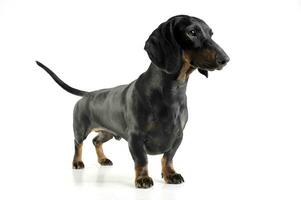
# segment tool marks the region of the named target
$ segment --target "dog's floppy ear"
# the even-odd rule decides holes
[[[144,48],[147,52],[149,57],[153,63],[167,73],[172,74],[178,72],[181,66],[182,59],[180,46],[177,42],[175,38],[174,33],[175,20],[169,20],[163,23],[155,30],[152,33],[146,42]]]

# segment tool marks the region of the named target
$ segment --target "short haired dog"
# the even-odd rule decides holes
[[[74,169],[85,168],[82,159],[82,150],[83,142],[91,131],[95,131],[99,134],[93,139],[98,158],[98,162],[102,165],[112,165],[111,161],[104,154],[102,144],[113,138],[127,140],[130,152],[135,164],[135,187],[140,188],[150,188],[153,184],[153,179],[148,175],[147,160],[147,155],[163,154],[162,163],[162,176],[167,184],[178,184],[184,182],[183,177],[173,168],[173,158],[182,140],[184,130],[188,117],[186,94],[186,89],[189,76],[196,68],[202,74],[208,77],[208,71],[221,70],[230,59],[219,45],[212,40],[213,30],[201,19],[185,15],[178,15],[169,19],[152,32],[145,44],[145,49],[151,61],[149,68],[134,81],[129,84],[90,92],[83,91],[70,87],[60,79],[48,68],[37,60],[37,64],[45,70],[62,88],[71,93],[82,97],[76,104],[74,108],[73,121],[75,152],[72,165]]]

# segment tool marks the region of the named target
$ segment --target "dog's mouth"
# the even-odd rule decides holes
[[[208,63],[197,64],[193,62],[190,63],[192,68],[194,69],[203,70],[209,71],[220,70],[223,68],[221,67],[217,67],[213,66]]]
[[[197,64],[193,62],[189,63],[191,64],[191,69],[194,69],[192,70],[196,69],[203,75],[207,78],[208,78],[208,71],[221,70],[224,66],[225,65],[221,66],[213,66],[209,63],[207,63]]]

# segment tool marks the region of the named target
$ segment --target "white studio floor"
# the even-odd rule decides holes
[[[270,157],[265,153],[261,154],[255,150],[257,157],[251,156],[247,149],[240,146],[240,152],[228,146],[231,151],[220,152],[215,150],[219,145],[224,148],[219,141],[212,147],[200,142],[203,147],[191,147],[192,142],[189,136],[180,149],[174,161],[175,167],[184,177],[186,183],[179,185],[168,185],[163,182],[160,173],[160,156],[149,156],[149,172],[154,181],[154,186],[149,189],[135,189],[134,184],[134,173],[132,161],[125,141],[112,141],[104,146],[109,158],[113,161],[114,165],[109,167],[100,166],[96,161],[96,156],[89,136],[84,148],[83,157],[85,164],[85,170],[71,170],[72,148],[67,149],[63,141],[59,141],[54,149],[39,151],[30,147],[25,151],[32,154],[27,159],[23,157],[9,160],[0,172],[1,178],[1,199],[17,199],[21,198],[28,199],[84,199],[99,200],[122,199],[141,200],[162,199],[166,200],[191,199],[298,199],[299,183],[296,165],[287,160],[287,165],[281,162],[286,159],[281,154],[279,158]],[[46,148],[51,148],[50,143],[42,145]],[[283,171],[284,168],[293,170],[291,171]],[[198,154],[191,154],[197,149]],[[257,147],[261,150],[265,147]],[[40,159],[36,160],[40,155]]]

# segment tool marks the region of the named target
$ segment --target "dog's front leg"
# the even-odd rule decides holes
[[[135,133],[133,133],[129,139],[128,142],[130,151],[133,159],[135,163],[135,169],[136,173],[135,182],[135,186],[138,188],[148,188],[152,186],[153,186],[153,182],[152,178],[148,176],[147,159],[147,155],[144,148],[144,141],[143,137]]]
[[[174,170],[173,163],[173,158],[178,148],[181,143],[182,139],[182,135],[178,138],[177,138],[173,146],[168,152],[164,153],[164,154],[161,161],[162,163],[162,176],[167,184],[179,184],[184,182],[184,180],[182,176]]]

